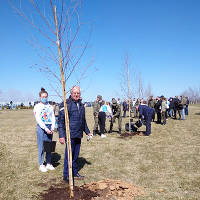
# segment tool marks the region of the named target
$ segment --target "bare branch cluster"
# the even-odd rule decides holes
[[[57,49],[57,31],[55,25],[55,15],[54,8],[56,5],[57,11],[58,34],[61,53],[62,63],[65,80],[65,82],[73,82],[73,84],[78,84],[84,77],[88,68],[92,65],[93,59],[88,66],[80,67],[80,61],[84,54],[88,46],[89,41],[91,36],[92,29],[90,29],[87,39],[83,40],[84,39],[79,37],[82,24],[80,18],[81,0],[71,0],[67,1],[63,0],[33,0],[21,1],[9,0],[10,4],[17,13],[20,16],[35,30],[39,33],[40,37],[36,37],[34,33],[32,34],[31,38],[28,42],[34,49],[40,59],[40,64],[36,64],[32,66],[41,72],[43,72],[48,79],[52,82],[53,81],[52,87],[55,89],[56,94],[60,96],[61,91],[60,86],[61,81],[60,70],[58,70],[59,62],[59,57]],[[76,80],[76,83],[73,81]]]
[[[190,87],[189,88],[185,90],[185,91],[180,94],[186,96],[189,98],[189,99],[191,103],[199,103],[200,101],[200,87],[192,87],[194,88]]]

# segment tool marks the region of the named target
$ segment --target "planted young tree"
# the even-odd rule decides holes
[[[36,0],[18,1],[18,5],[10,0],[11,5],[18,14],[39,34],[40,38],[32,37],[30,43],[35,49],[41,59],[41,64],[34,64],[40,72],[44,72],[53,85],[51,85],[58,96],[61,97],[64,103],[65,115],[66,134],[68,151],[69,186],[70,197],[74,197],[73,190],[72,163],[72,159],[70,135],[68,111],[66,101],[66,93],[74,82],[79,84],[89,66],[92,64],[92,60],[87,66],[80,68],[80,61],[88,45],[90,36],[88,35],[88,39],[83,41],[78,37],[80,33],[81,23],[79,14],[81,6],[81,0],[58,0],[60,1],[54,0],[42,1]]]
[[[144,96],[144,90],[143,83],[141,75],[141,73],[139,73],[138,76],[137,80],[138,78],[138,95],[139,99],[142,99]]]
[[[146,89],[145,88],[144,96],[148,98],[151,96],[153,96],[151,84],[149,83]]]
[[[125,98],[127,98],[128,105],[129,121],[129,134],[131,130],[131,103],[134,92],[133,94],[133,87],[131,89],[131,85],[133,86],[133,81],[130,77],[130,68],[129,57],[127,54],[124,59],[124,66],[123,68],[121,78],[122,76],[121,83],[121,90],[124,97]],[[131,76],[132,78],[134,77],[132,76]]]

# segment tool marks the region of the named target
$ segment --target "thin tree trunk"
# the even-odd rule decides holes
[[[70,133],[69,124],[69,119],[67,106],[66,99],[65,82],[63,68],[61,54],[60,44],[59,39],[59,35],[57,22],[56,5],[55,8],[55,17],[54,15],[56,28],[57,38],[57,42],[59,57],[60,66],[61,74],[61,78],[63,94],[64,109],[65,113],[65,120],[66,132],[67,142],[68,160],[68,164],[69,180],[69,184],[70,198],[74,196],[73,189],[73,185],[72,168],[72,160],[71,143]]]
[[[128,100],[129,114],[129,134],[131,130],[131,110],[130,105],[131,107],[130,96],[130,85],[129,74],[128,63],[128,59],[127,62],[127,76],[128,90]]]

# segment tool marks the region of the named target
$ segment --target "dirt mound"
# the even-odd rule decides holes
[[[121,136],[119,137],[123,137],[121,138],[125,137],[138,136],[144,136],[145,131],[138,131],[136,132],[125,132],[119,135]]]
[[[74,189],[74,198],[70,199],[69,196],[68,188],[67,188],[66,184],[61,183],[58,185],[54,185],[52,186],[42,194],[41,193],[41,197],[45,200],[67,200],[65,199],[74,200],[131,200],[136,196],[142,195],[144,194],[144,190],[129,183],[123,182],[119,180],[113,180],[107,179],[102,181],[86,184],[85,184],[79,187],[75,186]]]

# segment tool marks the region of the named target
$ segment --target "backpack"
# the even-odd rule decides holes
[[[178,110],[182,110],[183,108],[183,104],[178,104],[177,108]]]
[[[132,122],[131,124],[131,132],[137,132],[137,126],[136,128]],[[125,130],[128,131],[129,131],[129,123],[126,123],[125,126]]]

